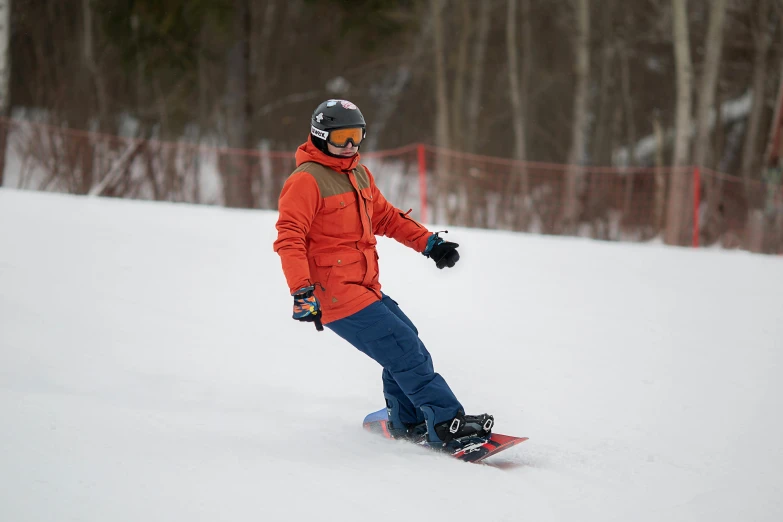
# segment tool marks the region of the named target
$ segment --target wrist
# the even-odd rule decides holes
[[[428,258],[431,252],[433,248],[438,245],[445,241],[439,237],[439,233],[437,232],[432,234],[428,237],[426,245],[424,251],[421,253]]]
[[[315,287],[312,285],[304,287],[303,287],[293,292],[291,295],[296,297],[305,295],[313,292]]]

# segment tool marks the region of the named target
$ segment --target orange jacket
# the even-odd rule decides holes
[[[369,170],[359,163],[359,154],[349,158],[335,158],[320,152],[309,139],[295,151],[297,168],[285,182],[279,200],[278,236],[273,248],[281,257],[283,271],[292,294],[303,287],[315,285],[315,293],[321,304],[324,323],[335,321],[348,316],[381,299],[381,293],[375,235],[385,235],[419,252],[424,252],[430,231],[390,204],[379,191]]]

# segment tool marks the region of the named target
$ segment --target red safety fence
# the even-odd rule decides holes
[[[457,152],[416,143],[399,149],[361,154],[385,197],[425,223],[576,236],[619,241],[646,241],[663,237],[668,218],[669,188],[675,170],[670,167],[631,168],[580,166],[517,161]],[[7,133],[5,187],[251,208],[275,209],[283,183],[295,166],[293,152],[235,149],[190,143],[128,138],[11,120],[0,120],[0,132]],[[680,214],[680,244],[750,249],[758,252],[783,253],[783,195],[779,171],[768,171],[764,181],[749,181],[705,168],[682,167],[687,177],[686,206]]]

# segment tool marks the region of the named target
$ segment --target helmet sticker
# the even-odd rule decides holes
[[[327,103],[327,107],[332,107],[336,105],[337,104],[337,100],[329,100]]]
[[[327,131],[318,129],[311,125],[311,134],[319,138],[326,140],[329,134],[329,132]]]
[[[318,123],[321,123],[322,119],[324,118],[323,113],[324,112],[320,112],[315,118]]]
[[[345,100],[341,100],[341,104],[343,108],[352,110],[356,110],[357,106],[349,101]]]

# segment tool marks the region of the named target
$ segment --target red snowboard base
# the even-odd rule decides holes
[[[518,437],[505,435],[497,433],[493,433],[488,437],[475,437],[466,445],[450,455],[462,461],[477,463],[486,459],[518,444],[527,440],[527,437]],[[363,427],[372,433],[376,433],[386,438],[392,438],[387,426],[388,419],[385,408],[370,414],[364,420]],[[420,445],[427,446],[424,442],[419,442]]]

